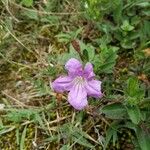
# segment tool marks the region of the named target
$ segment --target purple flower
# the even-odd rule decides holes
[[[68,76],[61,76],[55,80],[52,84],[53,89],[57,92],[60,92],[69,91],[68,97],[68,101],[75,109],[80,110],[84,108],[88,104],[87,100],[87,96],[91,96],[97,98],[98,98],[102,97],[101,88],[101,81],[96,80],[94,79],[95,75],[93,71],[93,67],[91,63],[87,63],[84,68],[83,70],[82,65],[77,59],[73,58],[72,58],[66,63],[65,68],[68,72]]]

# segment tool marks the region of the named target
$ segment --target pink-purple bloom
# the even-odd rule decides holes
[[[84,108],[84,107],[88,105],[87,96],[91,96],[97,98],[98,98],[102,97],[101,86],[101,81],[96,80],[94,79],[95,75],[93,71],[93,67],[91,63],[88,62],[85,66],[83,70],[82,65],[77,59],[73,58],[72,58],[66,63],[65,68],[68,72],[68,76],[61,76],[55,80],[52,84],[53,89],[57,92],[60,92],[69,91],[68,97],[68,101],[75,109],[80,110]]]

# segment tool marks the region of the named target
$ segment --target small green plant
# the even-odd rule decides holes
[[[82,30],[82,28],[80,28],[74,31],[71,31],[70,33],[70,31],[66,33],[60,33],[55,37],[57,37],[59,42],[69,43],[73,41],[75,39],[77,39]]]
[[[33,0],[22,0],[21,3],[23,5],[27,7],[29,7],[33,6]]]
[[[149,22],[148,18],[150,15],[149,11],[150,3],[145,0],[141,1],[139,0],[127,1],[117,0],[113,1],[107,0],[83,0],[83,9],[87,12],[85,16],[88,20],[94,20],[98,30],[104,35],[106,35],[111,39],[109,42],[119,45],[124,49],[132,49],[139,48],[145,46],[149,46],[146,44],[149,40],[150,36],[150,29],[149,31],[150,21]],[[138,11],[138,16],[137,14]]]
[[[43,122],[39,112],[37,110],[27,109],[21,109],[23,110],[17,109],[19,110],[15,109],[13,109],[9,111],[5,117],[10,121],[17,123],[19,123],[25,120],[26,120],[34,121],[35,123],[44,124],[41,122]]]
[[[70,47],[69,52],[65,53],[59,58],[58,58],[60,62],[63,62],[63,64],[68,60],[71,58],[75,58],[80,59],[84,62],[89,62],[90,60],[94,66],[94,70],[95,68],[96,73],[100,73],[100,74],[104,73],[108,74],[113,72],[113,69],[116,63],[116,60],[118,56],[117,53],[119,48],[114,46],[110,46],[102,45],[100,47],[100,52],[98,53],[96,53],[95,49],[97,49],[90,44],[85,44],[81,41],[78,41],[79,51],[75,49],[72,45],[71,43]]]
[[[114,65],[115,67],[117,57],[119,56],[117,55],[118,47],[110,46],[103,45],[105,46],[100,46],[100,53],[96,55],[95,56],[93,60],[93,65],[94,63],[96,72],[101,73],[112,73],[113,71]]]
[[[147,102],[144,91],[140,86],[138,81],[137,78],[133,77],[132,77],[128,79],[127,83],[127,87],[124,92],[124,99],[122,102],[110,104],[107,105],[102,108],[102,114],[103,112],[106,116],[106,117],[110,118],[114,120],[107,132],[106,135],[105,147],[107,147],[107,146],[112,138],[113,138],[114,145],[117,139],[117,132],[119,132],[121,127],[122,128],[124,127],[127,128],[131,129],[135,132],[136,136],[136,139],[138,144],[142,150],[147,150],[149,149],[150,137],[143,126],[148,126],[150,118],[150,117],[148,117],[150,113],[149,108],[149,106],[142,107],[141,104]],[[142,141],[144,140],[146,142],[141,142],[142,139]]]

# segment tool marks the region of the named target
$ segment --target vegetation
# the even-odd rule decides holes
[[[0,149],[5,150],[29,150],[33,149],[56,150],[56,149],[63,150],[89,149],[94,150],[116,149],[125,150],[149,150],[150,144],[150,43],[150,0],[80,0],[82,1],[73,0],[0,0]],[[65,74],[64,65],[69,58],[76,58],[84,63],[91,62],[94,66],[94,70],[97,79],[102,81],[103,98],[97,100],[93,98],[88,98],[89,106],[82,111],[78,111],[71,107],[67,101],[67,93],[55,93],[51,86],[52,81],[62,74]]]

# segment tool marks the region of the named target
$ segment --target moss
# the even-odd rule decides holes
[[[16,131],[14,128],[14,130],[5,134],[0,136],[0,146],[2,150],[15,150],[19,149],[19,145],[17,143]],[[34,126],[35,125],[31,124],[27,126],[27,128],[25,140],[25,149],[23,150],[31,150],[32,148],[32,142],[34,138]],[[19,139],[21,139],[21,138],[23,127],[19,127],[18,130],[19,128]]]

